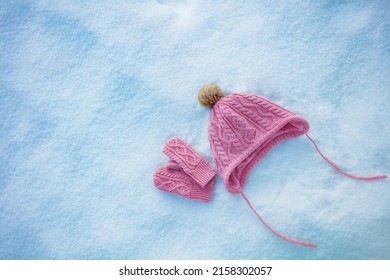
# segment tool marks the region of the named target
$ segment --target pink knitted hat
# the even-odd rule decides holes
[[[209,137],[213,158],[220,173],[229,191],[234,194],[239,193],[243,188],[248,175],[251,170],[255,165],[259,161],[278,143],[284,140],[304,134],[309,130],[309,125],[305,120],[293,113],[265,99],[255,95],[233,94],[222,99],[212,107],[209,126]]]
[[[258,96],[249,94],[234,94],[224,97],[218,86],[214,85],[209,85],[202,88],[199,93],[198,98],[202,104],[211,108],[209,127],[209,138],[213,159],[229,191],[234,194],[241,194],[250,207],[267,228],[283,239],[298,244],[313,247],[317,245],[288,238],[278,233],[268,225],[264,221],[252,206],[243,191],[246,180],[251,170],[276,144],[287,139],[306,134],[309,139],[323,158],[345,176],[355,179],[366,180],[385,179],[386,175],[367,177],[354,176],[343,171],[320,152],[317,145],[307,134],[309,125],[307,121],[290,111],[270,101]]]

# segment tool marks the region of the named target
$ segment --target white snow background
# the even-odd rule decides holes
[[[302,247],[281,240],[264,227],[240,197],[229,193],[218,175],[211,203],[188,200],[156,189],[153,184],[153,172],[169,160],[162,152],[164,142],[174,136],[181,137],[212,162],[207,133],[209,110],[197,103],[197,92],[204,84],[217,83],[227,95],[233,92],[255,93],[273,101],[304,117],[311,125],[310,135],[316,139],[323,152],[345,170],[358,175],[388,174],[390,169],[390,1],[208,1],[204,0],[114,1],[1,1],[0,9],[0,259],[390,259],[390,181],[361,182],[343,177],[322,160],[306,137],[299,137],[279,144],[252,170],[244,190],[255,207],[269,224],[286,236],[318,244],[318,249]]]

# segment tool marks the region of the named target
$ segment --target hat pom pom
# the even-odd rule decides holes
[[[198,97],[199,102],[203,105],[211,108],[219,99],[223,97],[223,94],[221,90],[217,85],[211,84],[212,85],[207,85],[203,87],[199,90]]]

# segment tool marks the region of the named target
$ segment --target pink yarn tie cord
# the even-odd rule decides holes
[[[352,175],[342,170],[333,162],[324,155],[323,154],[319,149],[315,141],[307,134],[306,133],[307,138],[313,143],[317,151],[323,159],[331,165],[340,173],[347,177],[358,180],[370,181],[373,180],[386,179],[387,177],[387,175],[370,176],[371,177],[358,176]]]
[[[263,224],[274,234],[280,238],[291,243],[292,243],[313,248],[317,248],[317,245],[312,243],[305,242],[289,238],[279,233],[272,228],[265,222],[257,211],[253,207],[248,199],[242,191],[240,191],[241,196],[242,196],[248,205],[256,215]]]

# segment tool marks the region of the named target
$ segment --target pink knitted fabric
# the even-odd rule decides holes
[[[261,222],[273,233],[282,239],[295,244],[315,248],[316,244],[301,241],[287,237],[278,232],[268,225],[252,205],[244,193],[243,190],[247,177],[251,170],[275,145],[284,140],[306,134],[307,138],[311,141],[322,158],[335,168],[338,172],[349,178],[368,181],[388,178],[384,175],[372,176],[368,177],[352,175],[342,170],[322,153],[315,142],[307,133],[309,126],[307,121],[284,108],[259,96],[248,94],[234,94],[224,97],[218,86],[212,85],[201,89],[198,99],[204,105],[212,108],[209,125],[209,138],[212,154],[218,170],[221,174],[229,192],[241,195],[245,201]]]
[[[305,120],[293,113],[259,96],[248,94],[232,94],[218,100],[214,105],[211,111],[209,126],[209,140],[214,161],[229,191],[234,194],[241,193],[248,175],[251,170],[277,143],[290,138],[305,134],[309,129],[309,124]]]
[[[208,202],[211,200],[213,189],[213,180],[209,181],[203,188],[193,180],[190,176],[186,174],[182,168],[177,169],[170,164],[166,166],[158,168],[154,174],[154,184],[157,188],[161,190],[179,195],[184,197],[188,199],[193,199]]]
[[[154,185],[161,190],[177,194],[189,199],[194,199],[208,202],[211,198],[214,185],[213,180],[216,173],[206,160],[184,141],[178,138],[174,138],[167,141],[162,151],[172,159],[167,164],[167,165],[156,170],[154,174]]]
[[[167,141],[162,151],[168,156],[175,161],[183,168],[184,172],[188,175],[198,184],[202,187],[205,187],[206,185],[216,174],[214,170],[204,158],[199,154],[190,146],[185,142],[179,138],[175,137]]]

